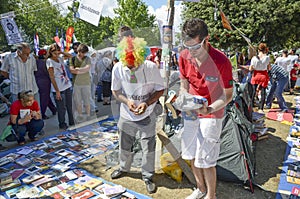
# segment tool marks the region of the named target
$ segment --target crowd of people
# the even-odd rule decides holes
[[[142,159],[142,178],[149,193],[156,193],[156,186],[153,180],[156,140],[155,135],[158,101],[165,91],[164,81],[160,73],[161,55],[163,51],[159,50],[153,62],[146,59],[148,50],[144,38],[135,37],[130,27],[124,26],[119,29],[119,42],[117,48],[116,57],[109,53],[102,55],[89,51],[88,46],[77,42],[73,44],[73,54],[63,52],[58,44],[52,44],[47,50],[41,49],[36,58],[31,52],[29,44],[25,43],[18,45],[16,52],[11,54],[6,57],[0,69],[3,76],[10,79],[10,88],[12,101],[9,122],[18,134],[17,140],[20,145],[25,144],[25,135],[27,131],[30,140],[36,140],[37,133],[41,131],[44,125],[43,120],[50,118],[45,114],[48,107],[53,115],[57,115],[58,127],[64,130],[78,122],[90,119],[97,109],[94,97],[97,92],[97,102],[103,101],[103,105],[109,105],[112,95],[120,104],[120,117],[118,121],[119,137],[119,168],[110,173],[112,179],[123,177],[130,169],[133,158],[133,147],[137,134],[139,134],[143,154]],[[223,52],[215,48],[210,44],[207,24],[201,19],[194,18],[186,21],[183,25],[182,34],[183,48],[178,59],[171,56],[175,66],[179,65],[180,77],[180,86],[179,95],[187,93],[206,98],[208,103],[192,112],[198,117],[186,117],[182,113],[184,128],[181,139],[181,150],[182,158],[191,161],[191,166],[196,182],[195,190],[186,199],[216,199],[216,166],[220,148],[220,137],[222,130],[222,123],[224,116],[224,107],[232,100],[233,88],[233,72],[231,62]],[[248,82],[253,85],[252,104],[258,106],[260,113],[264,113],[264,109],[271,108],[275,95],[280,108],[284,112],[289,110],[282,94],[285,90],[293,94],[299,68],[299,57],[295,54],[295,50],[288,51],[282,51],[282,55],[276,58],[270,55],[266,43],[260,43],[256,49],[250,48],[248,57],[245,50],[238,55],[238,82]],[[68,122],[64,121],[67,113]]]

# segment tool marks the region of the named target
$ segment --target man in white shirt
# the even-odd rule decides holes
[[[34,98],[39,102],[38,89],[35,78],[34,73],[37,69],[36,60],[32,54],[30,54],[31,51],[29,43],[21,43],[17,45],[17,51],[6,56],[0,70],[2,75],[6,78],[9,78],[11,82],[10,85],[10,90],[12,94],[12,101],[18,100],[17,96],[19,92],[31,90],[34,94]]]
[[[121,49],[117,53],[120,57],[120,61],[113,66],[112,77],[112,84],[111,88],[114,96],[121,103],[120,110],[120,118],[118,122],[118,127],[120,136],[119,141],[119,152],[120,168],[111,173],[111,178],[114,179],[121,177],[126,173],[130,171],[131,164],[133,160],[133,147],[136,138],[136,134],[139,133],[141,140],[141,145],[143,154],[142,159],[142,177],[145,183],[148,193],[153,193],[157,190],[152,178],[155,172],[155,156],[156,136],[155,138],[156,115],[153,110],[159,98],[164,93],[164,83],[159,70],[154,63],[141,58],[146,46],[146,42],[140,38],[134,38],[132,34],[126,35],[124,34],[120,37],[124,37],[119,45]],[[127,26],[125,30],[128,28],[131,31]]]

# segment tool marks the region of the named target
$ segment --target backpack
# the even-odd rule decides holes
[[[108,69],[106,69],[102,74],[100,80],[103,81],[107,82],[111,82],[112,76],[112,72]]]

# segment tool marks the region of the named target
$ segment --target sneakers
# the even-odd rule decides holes
[[[7,150],[7,147],[6,147],[1,144],[0,145],[0,151],[4,151]]]
[[[124,172],[119,169],[116,170],[111,173],[111,179],[116,179],[121,177],[125,175],[124,174],[127,172]]]
[[[144,181],[146,185],[146,189],[149,194],[155,193],[156,191],[156,187],[155,183],[151,182],[153,181],[149,179],[145,179]]]
[[[192,194],[185,198],[188,199],[199,199],[203,198],[206,194],[206,192],[202,193],[204,192],[201,192],[198,188],[194,190]]]
[[[259,109],[261,110],[256,111],[261,114],[265,114],[263,110]]]

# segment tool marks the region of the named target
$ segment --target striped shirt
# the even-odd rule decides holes
[[[278,80],[283,78],[287,78],[289,74],[288,73],[283,67],[276,65],[278,64],[274,64],[271,66],[270,75],[274,80]]]
[[[10,85],[10,90],[12,94],[18,94],[19,92],[31,90],[35,95],[38,91],[38,88],[36,82],[34,74],[34,71],[38,71],[37,70],[36,60],[31,53],[26,62],[23,62],[19,56],[18,57],[17,52],[10,54],[6,56],[0,70],[9,73],[9,78],[11,82]]]

